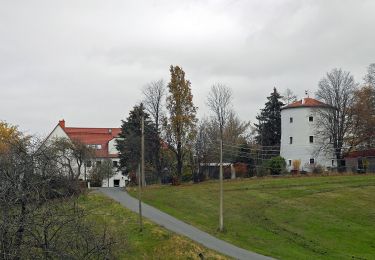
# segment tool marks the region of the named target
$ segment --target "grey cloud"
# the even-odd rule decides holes
[[[168,81],[170,64],[181,65],[192,83],[194,99],[201,116],[208,113],[205,103],[205,98],[212,83],[221,82],[232,88],[234,95],[234,107],[244,120],[253,120],[274,86],[281,91],[289,87],[301,97],[307,88],[313,94],[321,77],[333,67],[341,67],[352,72],[360,82],[368,64],[374,61],[375,36],[372,32],[375,21],[375,1],[315,1],[311,0],[295,1],[127,1],[105,1],[2,1],[0,12],[0,117],[33,133],[47,133],[64,116],[68,125],[97,126],[118,126],[133,105],[141,100],[141,87],[149,81],[162,78]]]

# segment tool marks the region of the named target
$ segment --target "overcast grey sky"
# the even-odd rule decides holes
[[[68,126],[118,127],[134,104],[141,100],[141,88],[148,82],[162,78],[167,82],[169,78],[169,68],[170,64],[182,66],[192,84],[195,104],[199,107],[199,117],[207,114],[205,99],[211,85],[216,82],[223,83],[232,88],[234,96],[234,107],[242,119],[253,121],[274,86],[281,92],[290,87],[300,98],[306,89],[314,94],[318,83],[325,73],[335,67],[340,67],[353,73],[357,81],[361,82],[367,66],[375,60],[375,0],[369,0],[305,0],[286,1],[276,0],[240,1],[231,0],[225,1],[172,1],[80,0],[62,1],[0,0],[0,120],[19,125],[20,129],[32,134],[47,134],[64,117]]]

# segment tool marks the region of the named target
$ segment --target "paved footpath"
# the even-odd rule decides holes
[[[156,223],[174,232],[187,237],[205,246],[206,247],[236,259],[257,260],[269,260],[273,259],[238,247],[212,236],[207,233],[200,230],[173,217],[159,210],[144,203],[142,203],[142,212],[143,216]],[[132,197],[126,192],[123,191],[119,188],[98,188],[99,191],[118,202],[125,207],[135,212],[138,212],[138,200]]]

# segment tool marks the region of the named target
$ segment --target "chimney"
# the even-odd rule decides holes
[[[305,104],[305,98],[302,98],[302,104]]]
[[[111,134],[112,134],[112,129],[108,129],[108,133]]]
[[[60,127],[64,129],[65,127],[65,120],[63,119],[59,121],[59,123]]]

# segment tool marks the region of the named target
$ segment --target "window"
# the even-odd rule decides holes
[[[309,116],[309,122],[313,122],[313,116]]]
[[[334,160],[332,160],[332,166],[334,166]]]
[[[309,141],[310,143],[314,143],[314,136],[309,136]]]
[[[290,117],[290,123],[293,123],[293,117]]]
[[[289,143],[292,144],[293,142],[293,137],[289,137]]]
[[[89,148],[96,149],[97,150],[102,149],[102,145],[100,144],[91,144],[87,145]]]
[[[90,161],[86,161],[86,167],[92,167],[92,162],[89,160]]]
[[[288,166],[291,166],[292,164],[292,160],[288,160]]]
[[[315,162],[314,158],[310,158],[310,164],[314,164]]]
[[[101,165],[101,161],[96,161],[96,165],[98,166]]]
[[[113,162],[113,167],[117,167],[118,165],[118,161],[113,161],[112,164]]]

